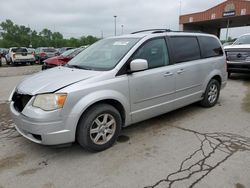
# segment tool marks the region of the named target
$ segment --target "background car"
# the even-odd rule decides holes
[[[55,49],[52,47],[39,47],[41,48],[37,48],[35,51],[36,62],[37,60],[40,65],[44,60],[45,60],[51,57],[53,57],[57,55],[57,53],[56,49]]]
[[[231,73],[245,73],[250,74],[250,33],[248,34],[243,35],[236,40],[232,45],[224,47],[227,57],[227,65],[228,77],[232,76],[231,75]]]
[[[28,52],[27,48],[23,47],[14,47],[10,48],[6,56],[5,55],[7,64],[9,64],[16,65],[20,63],[24,65],[27,63],[34,64],[35,62],[35,57],[33,53],[29,52]]]
[[[2,66],[2,55],[0,51],[0,66]]]
[[[69,50],[74,49],[74,47],[63,47],[58,50],[59,55],[60,55],[66,51]]]
[[[33,48],[27,48],[28,52],[31,53],[35,54],[35,49]]]
[[[64,53],[58,56],[53,57],[45,60],[44,63],[43,67],[42,65],[42,70],[49,69],[47,68],[52,68],[56,66],[61,66],[66,64],[67,63],[73,58],[85,49],[86,48],[76,48],[78,49],[73,49],[65,51]]]

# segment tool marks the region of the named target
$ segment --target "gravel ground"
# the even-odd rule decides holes
[[[0,104],[0,188],[19,188],[34,187],[41,188],[82,187],[86,188],[95,187],[101,188],[105,187],[110,188],[126,187],[130,188],[151,187],[161,188],[166,187],[180,188],[185,187],[209,188],[218,187],[246,188],[250,187],[250,156],[250,76],[238,75],[233,75],[233,79],[228,81],[228,85],[221,93],[220,100],[214,108],[206,109],[194,104],[167,114],[145,121],[124,129],[116,144],[108,150],[98,153],[90,153],[84,150],[77,144],[64,148],[58,148],[42,146],[33,143],[20,136],[13,127],[14,125],[10,117],[7,103]],[[1,92],[1,100],[6,101],[12,86],[23,78],[27,67],[32,72],[37,72],[36,65],[14,68],[10,67],[5,69],[7,77],[0,77],[0,88],[6,88],[6,92]],[[10,72],[17,70],[16,74]]]

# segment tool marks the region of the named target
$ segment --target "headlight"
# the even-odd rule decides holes
[[[63,106],[67,97],[67,94],[41,94],[36,96],[32,106],[40,108],[46,111],[50,111],[58,109],[63,108]]]

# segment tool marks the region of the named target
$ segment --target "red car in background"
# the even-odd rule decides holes
[[[50,58],[47,59],[43,61],[44,63],[42,67],[42,71],[43,70],[51,68],[58,66],[61,66],[66,64],[73,58],[85,49],[86,48],[76,48],[78,49],[74,49],[68,50],[61,54],[61,55]]]

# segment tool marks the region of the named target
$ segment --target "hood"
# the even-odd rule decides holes
[[[99,71],[92,71],[88,70],[76,69],[64,67],[57,67],[48,70],[42,71],[33,75],[30,76],[22,81],[17,87],[18,92],[24,94],[34,95],[42,93],[46,93],[53,92],[60,89],[64,87],[66,87],[74,83],[94,77],[101,74],[100,73]]]
[[[225,46],[224,48],[225,50],[236,49],[250,49],[250,44],[243,44],[239,45],[233,45]]]

